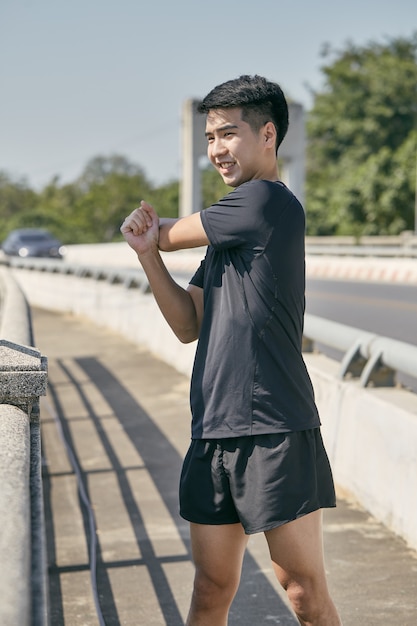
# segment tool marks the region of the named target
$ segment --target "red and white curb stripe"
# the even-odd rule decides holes
[[[375,282],[390,282],[410,284],[417,284],[417,259],[383,258],[363,258],[320,256],[307,255],[306,260],[306,273],[308,278],[317,278],[341,280],[347,280]]]

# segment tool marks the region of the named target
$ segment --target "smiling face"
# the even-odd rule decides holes
[[[225,109],[213,109],[208,112],[206,124],[206,135],[208,142],[208,156],[212,164],[218,171],[226,184],[232,187],[236,187],[245,182],[256,179],[277,180],[278,176],[275,148],[276,131],[272,122],[268,122],[258,131],[254,131],[249,124],[242,119],[242,112],[240,108],[229,108]]]

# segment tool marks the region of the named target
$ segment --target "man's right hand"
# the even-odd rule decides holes
[[[151,205],[144,201],[141,201],[140,206],[133,211],[124,221],[120,229],[123,236],[127,242],[138,255],[141,256],[150,252],[158,250],[159,232],[159,217]]]

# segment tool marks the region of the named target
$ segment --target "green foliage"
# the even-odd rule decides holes
[[[114,155],[109,157],[98,156],[90,160],[87,164],[82,175],[74,184],[77,199],[73,207],[73,213],[72,217],[81,228],[77,236],[77,241],[81,241],[86,237],[89,243],[112,241],[120,236],[119,227],[126,215],[130,213],[139,202],[150,194],[151,186],[147,180],[141,168],[133,164],[124,157],[119,155]]]
[[[14,223],[21,212],[29,213],[36,203],[37,198],[36,193],[27,186],[26,182],[22,180],[15,182],[4,172],[0,172],[0,241],[3,240],[10,230],[18,226],[10,226]],[[19,227],[25,226],[24,219],[19,223]]]
[[[107,242],[122,238],[118,229],[126,216],[144,199],[153,203],[161,216],[178,216],[178,182],[173,182],[156,189],[150,184],[141,168],[121,155],[113,155],[109,157],[97,156],[89,161],[79,179],[70,184],[60,185],[58,178],[54,178],[43,190],[37,193],[29,188],[24,181],[13,181],[4,173],[0,173],[0,242],[12,229],[24,227],[40,227],[48,229],[64,243],[84,243]]]
[[[89,161],[80,177],[72,183],[61,185],[57,176],[38,193],[30,189],[24,181],[13,181],[6,173],[0,172],[0,242],[13,229],[25,227],[34,227],[45,228],[60,239],[63,243],[85,243],[108,242],[121,239],[119,228],[125,217],[144,199],[151,203],[161,217],[178,217],[180,186],[178,181],[172,181],[159,187],[154,187],[147,179],[142,169],[122,155],[113,155],[109,157],[97,156]],[[231,190],[222,181],[221,177],[211,167],[202,172],[202,207],[210,205]]]
[[[173,181],[171,182],[151,191],[149,198],[144,198],[150,202],[157,212],[160,217],[169,217],[174,218],[178,217],[180,187],[178,181]]]
[[[211,165],[202,170],[201,177],[202,209],[209,207],[232,190],[226,185],[219,174]]]
[[[363,48],[349,44],[344,51],[326,51],[325,55],[331,55],[331,63],[322,68],[325,76],[324,91],[315,95],[313,108],[309,115],[307,127],[308,137],[306,200],[308,234],[395,234],[413,227],[413,217],[416,171],[417,85],[417,33],[409,40],[402,38],[394,39],[385,44],[371,43]]]

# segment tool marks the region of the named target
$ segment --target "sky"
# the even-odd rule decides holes
[[[120,154],[142,167],[148,179],[157,186],[181,177],[181,120],[183,102],[190,98],[202,98],[217,84],[243,74],[260,74],[279,83],[288,97],[302,104],[307,111],[312,107],[314,90],[319,92],[324,82],[322,67],[328,62],[321,54],[324,44],[342,51],[348,42],[361,46],[373,41],[383,43],[393,37],[410,37],[417,29],[417,12],[415,0],[289,0],[231,0],[227,2],[190,0],[18,0],[0,0],[0,169],[16,180],[23,180],[34,189],[40,189],[58,175],[60,184],[75,181],[92,157]]]

